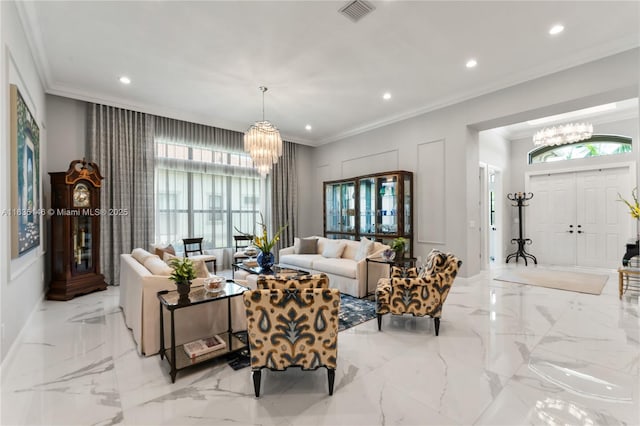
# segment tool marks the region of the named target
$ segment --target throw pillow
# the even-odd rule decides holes
[[[328,258],[340,258],[346,246],[346,243],[342,241],[327,241],[325,245],[324,249],[321,256]]]
[[[162,259],[155,255],[151,255],[151,256],[147,258],[143,264],[143,266],[149,270],[153,275],[168,276],[173,272],[173,269],[166,264]]]
[[[132,250],[131,256],[135,259],[139,262],[139,263],[144,265],[145,260],[151,256],[155,256],[142,248],[136,248]]]
[[[296,254],[317,254],[317,238],[306,238],[304,239],[300,239],[300,241],[299,252]]]
[[[174,247],[170,244],[165,247],[156,247],[155,250],[155,254],[159,256],[162,259],[164,259],[164,252],[169,253],[175,256],[176,253]]]
[[[370,254],[374,244],[374,241],[367,239],[366,237],[362,237],[359,244],[358,249],[354,258],[356,262],[364,259]]]
[[[196,278],[207,278],[210,276],[209,271],[206,264],[203,260],[192,260],[196,274]],[[170,266],[171,259],[177,259],[178,257],[165,251],[163,259],[166,264]]]

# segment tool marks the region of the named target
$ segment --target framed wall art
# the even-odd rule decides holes
[[[10,137],[11,151],[11,188],[12,246],[11,244],[12,258],[18,257],[39,246],[41,234],[40,193],[40,170],[39,129],[35,121],[16,85],[10,85],[10,123],[11,133]]]

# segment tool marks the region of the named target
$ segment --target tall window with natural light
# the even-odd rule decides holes
[[[155,184],[156,188],[156,244],[170,244],[181,248],[183,238],[192,237],[203,237],[204,249],[232,247],[233,243],[234,227],[243,230],[252,230],[258,218],[261,200],[261,184],[259,175],[255,171],[250,157],[243,153],[225,152],[199,146],[180,145],[160,140],[155,143],[156,153]]]

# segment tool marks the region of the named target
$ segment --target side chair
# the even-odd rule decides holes
[[[431,316],[434,320],[435,336],[439,335],[440,320],[444,303],[462,262],[451,253],[446,253],[436,250],[432,250],[427,259],[426,269],[419,276],[415,267],[405,269],[397,267],[392,267],[391,277],[379,279],[376,290],[376,311],[379,331],[381,331],[382,315],[389,313],[397,315],[410,314],[417,316]]]
[[[329,278],[324,274],[293,277],[259,275],[257,281],[257,289],[246,291],[243,295],[246,312],[250,357],[255,394],[256,398],[260,396],[261,370],[265,368],[277,371],[285,370],[290,367],[299,367],[303,370],[314,370],[324,366],[327,370],[329,395],[333,395],[337,357],[337,346],[340,300],[340,294],[337,289],[329,288]]]
[[[207,263],[213,263],[213,273],[216,274],[216,258],[214,255],[204,254],[202,247],[202,243],[203,239],[204,238],[200,237],[195,238],[183,238],[184,250],[184,256],[196,260],[201,260]]]

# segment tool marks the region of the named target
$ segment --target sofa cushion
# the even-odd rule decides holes
[[[131,256],[135,259],[139,262],[139,263],[144,265],[145,260],[151,256],[155,256],[153,254],[141,248],[136,248],[132,250]]]
[[[318,242],[318,238],[304,238],[299,240],[299,245],[298,250],[294,253],[299,254],[317,254]]]
[[[356,278],[356,261],[352,259],[337,258],[321,258],[313,262],[313,269],[316,270],[328,273],[342,276],[350,278]]]
[[[322,256],[326,258],[340,258],[347,244],[343,241],[338,240],[336,241],[327,241],[322,252]]]
[[[344,239],[346,240],[341,240],[345,245],[345,247],[341,255],[342,258],[353,259],[355,259],[360,243],[359,241]]]
[[[285,255],[280,257],[279,263],[297,267],[310,269],[313,265],[314,261],[324,258],[320,254],[298,255],[293,255]]]
[[[354,255],[354,260],[359,261],[364,259],[371,253],[374,246],[374,241],[370,240],[366,237],[362,237],[359,244],[358,249],[355,256]]]
[[[161,259],[156,255],[151,255],[144,260],[143,266],[149,270],[153,275],[168,276],[173,272],[173,268],[169,266]]]

